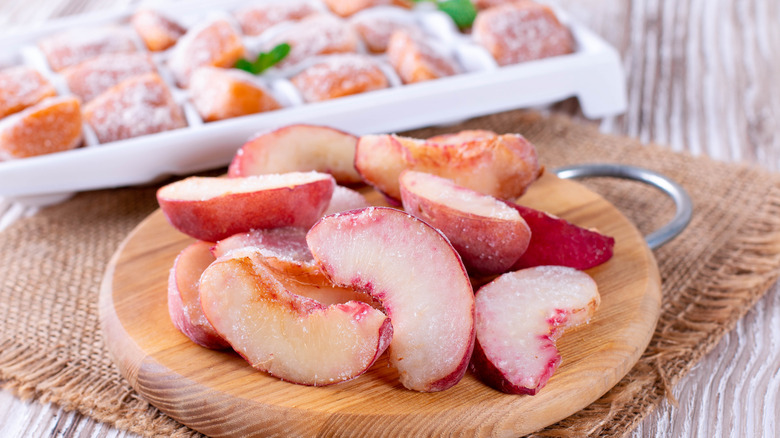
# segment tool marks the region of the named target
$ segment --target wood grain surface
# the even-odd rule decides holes
[[[564,334],[558,342],[563,362],[544,389],[532,398],[507,395],[488,387],[469,373],[453,388],[439,393],[422,393],[402,388],[395,370],[388,366],[386,354],[367,373],[352,381],[319,388],[291,384],[252,369],[239,355],[201,348],[179,333],[169,321],[166,295],[168,276],[174,258],[194,240],[172,228],[159,210],[140,223],[109,262],[100,295],[101,326],[110,351],[122,373],[140,394],[177,420],[211,436],[392,436],[478,435],[511,437],[530,433],[577,412],[603,395],[633,367],[653,335],[661,304],[660,280],[655,260],[636,227],[612,205],[578,183],[546,174],[531,187],[521,203],[559,216],[585,228],[595,228],[616,239],[613,259],[588,271],[598,285],[602,303],[588,325]],[[375,191],[370,199],[384,201]]]
[[[599,121],[602,131],[635,136],[645,141],[668,145],[674,150],[706,155],[722,160],[751,162],[771,170],[780,170],[780,99],[776,76],[780,68],[780,2],[773,0],[557,0],[558,5],[620,49],[626,70],[629,108],[624,116]],[[780,437],[780,343],[780,289],[775,285],[747,316],[672,391],[679,404],[666,403],[631,434],[635,437],[741,436]],[[55,406],[21,401],[0,390],[0,437],[50,436],[129,436],[74,413],[66,412]],[[37,25],[48,19],[76,13],[126,6],[133,0],[4,0],[0,2],[0,30]],[[20,217],[31,210],[0,201],[0,214],[11,212],[3,217]],[[555,108],[577,116],[579,112],[576,102],[568,101]]]

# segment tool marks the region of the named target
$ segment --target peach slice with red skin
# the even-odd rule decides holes
[[[355,184],[363,181],[353,166],[357,139],[354,135],[328,127],[303,124],[294,124],[260,134],[251,139],[238,150],[228,169],[228,175],[232,177],[298,171],[318,171],[332,174],[339,184]]]
[[[401,171],[409,169],[430,173],[451,179],[458,185],[501,199],[514,199],[523,194],[527,188],[542,172],[534,145],[518,134],[503,134],[490,133],[473,138],[466,136],[463,142],[454,137],[440,141],[427,141],[393,135],[368,135],[360,137],[355,154],[355,167],[365,181],[390,198],[400,199],[399,178]]]
[[[543,265],[561,265],[583,270],[597,266],[611,259],[615,242],[614,238],[595,231],[580,227],[565,220],[532,208],[512,203],[506,203],[517,210],[531,229],[531,238],[527,249],[520,257],[512,267],[513,270]]]
[[[393,332],[389,317],[365,303],[354,301],[326,306],[296,293],[296,282],[283,282],[261,262],[245,255],[216,261],[205,270],[200,281],[201,304],[208,320],[230,345],[255,368],[287,381],[305,385],[322,386],[352,379],[366,371],[387,348]]]
[[[479,378],[492,387],[506,393],[534,395],[543,388],[561,362],[561,356],[555,345],[556,341],[566,329],[587,323],[600,303],[600,297],[595,281],[584,272],[572,268],[557,266],[540,266],[501,275],[476,292],[476,343],[470,367]]]
[[[308,228],[317,221],[329,203],[336,182],[331,175],[314,172],[289,172],[291,173],[253,176],[238,178],[192,177],[169,184],[159,189],[156,195],[159,205],[171,225],[178,230],[199,240],[217,241],[235,234],[253,229],[272,228],[288,226]]]
[[[231,347],[215,330],[208,321],[202,311],[198,287],[200,276],[215,259],[210,250],[212,242],[197,241],[184,249],[176,258],[169,275],[168,286],[168,308],[171,319],[175,327],[191,340],[197,344],[209,349],[223,349]]]
[[[401,211],[384,207],[371,207],[324,217],[307,233],[307,241],[317,263],[334,284],[364,291],[380,302],[393,323],[394,335],[388,350],[391,364],[398,370],[401,383],[408,389],[427,392],[440,391],[452,387],[464,376],[474,344],[474,296],[469,279],[457,253],[443,235],[433,227]]]
[[[444,233],[458,252],[469,272],[479,276],[495,275],[505,272],[514,264],[525,251],[531,238],[531,230],[521,216],[516,210],[495,198],[458,186],[450,180],[430,174],[407,170],[400,175],[401,197],[405,211],[437,228]]]

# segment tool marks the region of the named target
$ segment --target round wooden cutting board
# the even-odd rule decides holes
[[[142,222],[125,240],[110,262],[103,281],[100,299],[101,322],[107,345],[123,375],[142,396],[176,420],[210,436],[451,436],[515,436],[529,433],[556,422],[586,407],[615,385],[637,361],[651,338],[661,308],[660,280],[656,263],[640,232],[608,202],[576,182],[545,175],[521,200],[524,204],[555,214],[581,226],[596,228],[616,239],[614,258],[589,272],[598,284],[603,300],[590,324],[565,333],[558,342],[563,362],[547,385],[535,396],[506,395],[486,386],[469,373],[455,387],[439,393],[418,393],[403,388],[384,356],[367,373],[352,381],[325,387],[307,387],[285,382],[253,369],[235,353],[208,350],[193,343],[173,327],[167,312],[167,277],[175,256],[193,240],[170,227],[159,210]],[[374,193],[369,199],[381,203],[380,197]]]

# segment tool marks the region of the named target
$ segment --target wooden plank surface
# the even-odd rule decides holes
[[[672,149],[729,161],[743,161],[780,171],[780,97],[775,76],[780,69],[780,2],[771,0],[557,0],[559,5],[617,47],[622,54],[627,75],[629,109],[624,116],[600,121],[604,132],[632,135],[644,141],[670,145]],[[680,406],[666,403],[631,434],[636,437],[739,436],[780,436],[780,289],[776,285],[718,346],[672,390]],[[0,390],[0,436],[98,436],[131,436],[51,405],[23,402]],[[27,0],[0,2],[0,32],[14,26],[28,26],[58,16],[135,3],[130,0]],[[558,108],[578,115],[577,107],[568,101]],[[0,203],[0,213],[17,207]]]

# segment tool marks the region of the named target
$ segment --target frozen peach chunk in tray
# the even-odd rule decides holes
[[[262,3],[242,8],[236,11],[234,15],[245,35],[255,36],[261,34],[266,30],[275,25],[283,22],[300,20],[317,12],[310,2],[298,1],[294,1],[282,2]]]
[[[394,31],[400,29],[411,29],[416,27],[411,16],[404,10],[400,8],[384,8],[380,10],[370,10],[357,14],[350,18],[350,23],[357,32],[368,50],[373,53],[384,53],[387,49],[390,38]],[[405,12],[406,16],[402,15]]]
[[[55,34],[41,40],[38,44],[53,71],[60,71],[67,67],[72,66],[99,55],[107,53],[122,53],[138,51],[129,29],[112,26],[93,28],[75,28],[61,33]]]
[[[271,93],[251,75],[240,70],[211,67],[200,67],[193,72],[189,90],[190,97],[195,107],[203,119],[208,122],[279,109],[281,106]]]
[[[227,20],[220,18],[199,24],[190,30],[173,47],[168,65],[175,77],[179,85],[185,88],[189,86],[190,76],[195,69],[202,66],[225,67],[233,67],[238,60],[244,56],[245,49],[239,34]]]
[[[84,110],[84,117],[95,132],[100,142],[110,142],[184,127],[186,123],[182,111],[175,102],[169,89],[157,74],[153,73],[129,79],[108,90],[87,104]]]
[[[390,5],[408,8],[412,6],[413,2],[408,0],[324,0],[324,2],[331,11],[343,17],[346,17],[356,13],[359,11],[376,6],[383,6]]]
[[[532,1],[526,0],[496,6],[480,12],[475,20],[473,28],[473,36],[476,42],[486,48],[501,66],[566,54],[573,52],[575,44],[569,29],[559,22],[553,11],[547,6],[538,4]]]
[[[71,97],[50,97],[22,111],[7,117],[0,122],[0,159],[9,159],[30,157],[73,149],[81,144],[82,138],[82,118],[78,99]]]
[[[133,27],[146,46],[151,51],[161,51],[173,46],[186,31],[184,27],[170,18],[163,15],[159,12],[151,9],[140,9],[132,16],[131,21]]]
[[[0,70],[0,118],[4,117],[22,110],[39,102],[47,97],[51,97],[56,95],[56,91],[52,84],[35,69],[25,66],[18,66]]]
[[[156,72],[156,67],[149,55],[144,53],[136,52],[130,53],[104,54],[63,70],[62,74],[66,81],[71,92],[77,96],[84,102],[88,102],[106,90],[131,77],[143,74]]]
[[[388,45],[387,53],[389,61],[404,83],[414,83],[454,75],[458,73],[457,63],[436,42],[426,37],[420,32],[399,29],[393,32]]]
[[[296,64],[313,56],[340,53],[357,52],[359,38],[353,29],[342,20],[326,14],[316,14],[308,17],[294,24],[270,39],[265,48],[269,50],[278,44],[285,43],[291,45],[291,50],[287,57],[279,63],[279,67],[286,67]]]
[[[301,93],[305,101],[310,102],[321,101],[389,87],[389,83],[386,77],[373,59],[369,56],[356,54],[342,54],[324,57],[322,61],[315,64],[293,77],[291,81]]]

